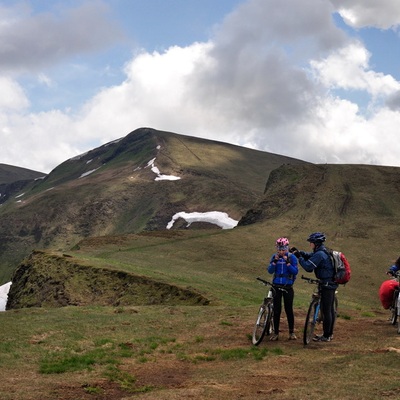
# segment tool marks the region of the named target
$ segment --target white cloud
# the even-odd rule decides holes
[[[355,28],[372,27],[387,29],[396,27],[397,28],[400,23],[400,2],[397,0],[331,0],[331,1],[347,24]]]
[[[46,75],[42,73],[40,73],[38,77],[38,79],[39,83],[43,84],[49,87],[51,87],[53,86],[53,82],[52,82],[51,78],[50,78]]]
[[[82,108],[69,111],[57,110],[39,113],[28,112],[29,100],[21,85],[6,76],[0,79],[0,87],[9,94],[0,101],[1,140],[0,157],[2,162],[47,172],[66,159],[122,136],[137,128],[144,126],[233,143],[315,162],[370,163],[400,165],[399,161],[378,148],[382,135],[394,140],[390,147],[393,154],[400,152],[400,146],[394,131],[399,119],[397,111],[400,107],[400,84],[393,76],[376,71],[369,63],[371,54],[362,42],[349,37],[333,23],[332,14],[336,9],[353,10],[358,19],[352,25],[395,26],[399,15],[397,1],[385,1],[384,11],[377,11],[373,20],[374,1],[340,0],[249,0],[241,5],[218,26],[209,42],[193,44],[184,48],[173,46],[162,52],[149,53],[142,49],[127,61],[123,69],[124,77],[120,83],[99,89]],[[3,54],[10,55],[10,61],[0,61],[0,71],[8,68],[27,69],[31,64],[35,70],[44,62],[52,63],[82,51],[95,50],[104,38],[101,33],[79,44],[74,33],[67,32],[66,25],[80,22],[103,29],[106,24],[104,9],[90,15],[88,5],[64,17],[46,16],[52,27],[58,19],[61,28],[56,37],[41,49],[41,62],[28,54],[25,61],[3,43]],[[25,41],[22,48],[39,45],[48,33],[34,17],[19,35],[13,31],[27,21],[28,9],[23,16],[8,16],[0,30],[15,44]],[[44,71],[42,83],[57,86]],[[351,97],[355,90],[363,100],[363,105]],[[62,43],[60,55],[56,50],[55,41]],[[28,37],[37,32],[34,45]],[[118,34],[116,28],[111,36],[114,40]]]
[[[53,13],[44,13],[34,14],[27,3],[18,3],[13,6],[0,5],[0,71],[16,72],[31,71],[69,58],[84,52],[99,50],[121,38],[121,32],[107,17],[108,8],[103,1],[88,1],[75,8],[69,8],[59,5],[54,7]]]
[[[82,152],[79,150],[80,138],[76,137],[75,129],[70,118],[60,111],[54,111],[35,114],[13,113],[0,113],[0,120],[2,124],[1,138],[2,144],[0,148],[0,158],[2,163],[21,166],[39,171],[46,172],[72,156]]]
[[[4,77],[0,76],[0,90],[1,94],[0,99],[0,112],[12,112],[25,109],[29,106],[29,101],[24,92],[23,88],[14,80],[8,77]]]
[[[172,47],[161,54],[157,52],[151,54],[143,52],[135,56],[125,67],[126,79],[120,85],[104,89],[86,104],[81,114],[79,122],[79,129],[85,137],[92,136],[107,141],[114,139],[116,133],[122,136],[139,127],[146,126],[163,130],[172,130],[182,133],[190,133],[187,129],[196,125],[197,120],[192,118],[192,113],[196,113],[196,109],[188,108],[187,103],[196,94],[188,92],[187,85],[196,62],[203,57],[205,50],[208,46],[204,44],[195,44],[186,48]]]
[[[338,49],[338,51],[331,53],[327,58],[316,61],[311,61],[311,66],[314,68],[325,87],[335,87],[349,90],[353,89],[366,91],[373,96],[383,95],[387,96],[400,90],[400,83],[391,76],[375,72],[371,70],[368,64],[370,55],[366,48],[360,42],[354,42],[345,47]]]

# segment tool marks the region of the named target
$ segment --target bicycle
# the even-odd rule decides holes
[[[398,315],[397,322],[397,333],[400,334],[400,317],[399,319],[400,311],[400,297],[398,294],[397,301],[397,317]]]
[[[389,309],[391,313],[390,319],[389,319],[392,325],[396,325],[397,322],[398,324],[397,329],[397,333],[399,333],[400,335],[400,318],[398,318],[400,310],[400,300],[399,296],[400,290],[399,286],[397,286],[393,293],[392,301],[390,306]],[[400,271],[396,271],[398,272],[388,272],[389,275],[392,275],[394,281],[395,280],[400,286]]]
[[[303,341],[304,345],[309,344],[314,334],[315,330],[323,321],[323,313],[321,307],[321,291],[320,280],[301,276],[301,279],[306,280],[308,283],[317,285],[312,294],[310,303],[305,321],[303,336]],[[337,295],[335,290],[334,307],[335,319],[336,321],[338,302]]]
[[[268,336],[274,333],[274,325],[273,318],[274,312],[273,301],[276,291],[276,289],[271,282],[269,282],[259,277],[255,278],[265,286],[270,286],[266,296],[260,306],[258,314],[254,328],[252,338],[252,343],[255,345],[259,345],[267,333]],[[282,288],[277,289],[284,291],[286,290]]]

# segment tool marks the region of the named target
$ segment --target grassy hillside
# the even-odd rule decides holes
[[[254,303],[254,278],[265,272],[264,264],[274,250],[274,242],[278,236],[287,236],[295,247],[308,250],[306,239],[309,233],[319,230],[324,231],[328,238],[327,246],[343,251],[350,260],[353,270],[352,282],[343,289],[344,294],[351,293],[342,300],[350,307],[368,307],[379,306],[377,292],[386,270],[398,256],[398,250],[389,244],[400,234],[397,222],[400,212],[400,206],[395,200],[398,193],[399,169],[388,167],[308,165],[296,166],[285,165],[271,174],[264,197],[254,205],[253,210],[259,210],[257,223],[240,226],[232,230],[207,229],[177,229],[158,231],[146,231],[136,234],[93,237],[83,240],[68,250],[68,255],[94,266],[109,268],[151,278],[167,284],[194,288],[217,305],[245,306]],[[297,295],[297,302],[307,298],[309,287],[299,281]],[[229,290],[223,290],[227,286],[225,281],[229,281]]]
[[[270,172],[284,163],[305,164],[299,160],[222,143],[144,128],[134,131],[123,138],[66,161],[57,167],[44,180],[36,181],[13,196],[0,207],[0,224],[0,283],[9,280],[13,269],[34,248],[46,248],[67,250],[85,237],[133,233],[165,229],[174,214],[182,211],[189,212],[224,211],[237,221],[262,194]],[[151,169],[152,161],[161,174],[179,176],[181,180],[171,181],[156,181],[157,174]]]
[[[284,235],[286,229],[278,229],[279,224],[275,221],[271,224],[267,223],[235,228],[231,230],[151,232],[120,238],[113,238],[108,244],[106,238],[92,239],[80,243],[79,249],[67,253],[87,263],[145,276],[167,283],[173,283],[182,287],[193,287],[209,299],[213,305],[246,306],[258,301],[259,287],[254,279],[258,276],[268,277],[266,264],[274,250],[274,243],[277,237]],[[343,251],[350,260],[352,268],[352,280],[348,285],[341,287],[342,305],[351,308],[369,309],[380,306],[377,294],[382,280],[386,279],[385,271],[397,254],[395,248],[382,256],[381,245],[373,239],[354,238],[350,241],[343,238],[336,238],[328,242],[332,247]],[[309,300],[310,287],[299,279],[296,285],[296,301],[300,305]],[[290,235],[293,244],[300,248],[308,250],[306,239],[310,230]],[[326,231],[327,237],[334,237],[334,232]]]
[[[178,287],[195,289],[211,300],[208,306],[168,305],[149,306],[137,305],[64,307],[60,308],[26,308],[0,313],[0,346],[2,353],[0,372],[2,379],[0,398],[25,400],[48,399],[187,399],[252,399],[265,397],[279,399],[373,399],[385,397],[398,398],[397,375],[400,337],[386,319],[390,312],[381,308],[377,292],[381,281],[385,278],[383,269],[375,267],[381,256],[371,248],[371,263],[358,262],[365,248],[372,244],[371,239],[356,239],[349,248],[344,241],[335,241],[348,255],[353,267],[353,277],[349,284],[339,289],[339,314],[333,343],[313,343],[305,348],[300,341],[286,341],[287,325],[283,313],[281,341],[274,343],[265,341],[258,347],[252,346],[250,338],[259,304],[264,296],[264,289],[254,278],[259,275],[266,277],[265,260],[274,250],[274,239],[282,233],[276,220],[272,223],[262,223],[226,230],[181,230],[87,239],[63,256],[58,274],[53,271],[53,279],[63,273],[63,262],[79,265],[146,276],[162,283],[173,282]],[[295,306],[296,332],[300,339],[312,286],[298,279],[295,285]],[[305,244],[305,234],[299,234],[291,240],[297,244]],[[103,288],[96,279],[93,284],[100,292]],[[44,272],[49,267],[43,262]]]
[[[167,216],[182,207],[182,197],[192,211],[206,202],[211,207],[218,203],[224,211],[240,214],[242,207],[248,210],[238,227],[231,230],[211,229],[151,229],[128,233],[122,229],[130,224],[119,219],[119,232],[110,230],[108,235],[99,235],[111,218],[112,203],[100,203],[102,219],[96,218],[98,230],[91,224],[71,225],[71,233],[82,228],[89,237],[77,240],[57,253],[54,248],[35,263],[35,272],[42,280],[42,288],[54,287],[56,296],[65,298],[65,282],[72,286],[76,298],[84,298],[88,285],[92,293],[121,291],[115,280],[107,281],[91,274],[103,271],[106,276],[146,277],[148,286],[141,286],[142,298],[156,295],[150,291],[155,283],[197,293],[207,300],[208,305],[142,305],[147,303],[72,306],[59,308],[35,307],[11,310],[0,314],[1,378],[0,398],[17,400],[78,399],[252,399],[256,398],[328,400],[398,398],[400,394],[396,378],[400,348],[400,336],[388,321],[389,311],[382,308],[378,295],[379,286],[387,277],[384,272],[399,255],[395,239],[399,234],[399,168],[355,165],[278,165],[270,171],[267,185],[245,196],[239,196],[262,183],[262,171],[250,173],[255,164],[237,148],[219,149],[216,156],[203,165],[213,148],[202,154],[202,146],[168,135],[165,139],[178,141],[172,146],[156,143],[169,151],[158,155],[160,171],[185,176],[196,196],[188,196],[187,188],[168,185],[163,192],[153,192],[155,182],[146,180],[151,171],[144,169],[133,181],[146,183],[147,203],[141,203],[143,212],[160,203],[167,212],[143,218],[145,226],[164,226]],[[338,290],[339,314],[333,343],[313,343],[304,348],[301,341],[286,341],[287,326],[284,314],[282,320],[282,339],[276,343],[265,341],[258,347],[252,346],[250,337],[264,290],[256,281],[257,276],[271,277],[264,271],[277,237],[287,236],[295,247],[308,250],[307,235],[316,230],[324,231],[328,238],[327,246],[344,251],[351,264],[353,272],[351,282]],[[60,171],[53,178],[61,186],[96,194],[92,201],[99,200],[96,184],[106,177],[116,183],[112,191],[121,195],[123,185],[113,167],[105,175],[93,173],[90,182],[92,190]],[[296,332],[300,339],[307,307],[313,287],[298,278],[295,284],[295,304]],[[57,204],[56,198],[42,197],[44,205]],[[84,208],[86,217],[93,215],[93,208],[87,203]],[[118,204],[129,201],[127,189]],[[53,217],[64,218],[59,205]],[[89,277],[84,284],[76,284],[82,276]],[[64,206],[72,202],[77,207],[72,194]],[[231,196],[243,199],[243,203],[235,203]],[[40,289],[25,285],[31,293]],[[242,166],[240,156],[248,159]]]

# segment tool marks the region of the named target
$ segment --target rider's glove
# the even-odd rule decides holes
[[[294,247],[292,247],[291,249],[290,247],[290,252],[292,252],[295,256],[296,258],[300,258],[301,256],[301,255],[298,249]]]
[[[300,252],[297,250],[292,254],[294,254],[296,258],[300,258],[301,256]]]

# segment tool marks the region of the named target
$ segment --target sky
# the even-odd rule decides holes
[[[47,173],[64,161],[101,145],[125,136],[137,128],[146,127],[225,142],[317,163],[349,163],[400,166],[400,141],[397,136],[400,119],[400,1],[396,0],[58,0],[0,1],[0,162]]]

